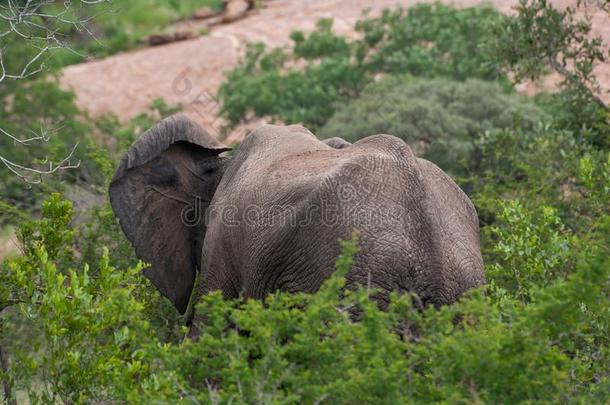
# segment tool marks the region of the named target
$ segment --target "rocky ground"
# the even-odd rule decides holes
[[[251,11],[242,19],[210,28],[208,34],[186,40],[115,55],[105,59],[71,66],[65,69],[60,80],[61,86],[76,93],[78,105],[95,116],[110,113],[125,121],[148,109],[153,99],[162,98],[170,105],[181,105],[188,115],[217,135],[220,123],[216,116],[217,106],[213,98],[226,72],[236,65],[248,42],[263,42],[271,46],[282,46],[289,43],[289,35],[293,30],[312,31],[318,19],[333,17],[336,33],[353,35],[354,24],[361,17],[362,9],[369,8],[372,15],[378,14],[383,9],[398,6],[409,7],[421,0],[377,0],[373,2],[365,0],[272,0],[263,2],[263,7]],[[610,42],[610,17],[601,13],[594,16],[595,33]],[[605,100],[610,100],[610,65],[599,66],[597,71],[602,87],[607,92],[603,96]],[[205,23],[203,19],[179,22],[175,28],[177,32],[200,32]],[[539,83],[529,83],[520,87],[530,94],[540,88],[552,88],[557,82],[557,78],[552,76]],[[258,120],[234,130],[228,137],[227,142],[239,141],[250,128],[261,124]],[[491,4],[508,13],[519,0],[491,0]],[[458,6],[468,6],[483,2],[479,0],[443,1]],[[557,6],[571,5],[577,0],[554,0]]]

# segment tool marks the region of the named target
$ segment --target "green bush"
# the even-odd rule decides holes
[[[586,143],[579,143],[570,132],[555,130],[549,125],[531,132],[527,136],[507,130],[491,130],[478,140],[481,162],[477,172],[463,182],[477,208],[482,226],[481,243],[488,274],[492,283],[502,287],[493,292],[500,296],[508,294],[513,298],[528,302],[531,298],[531,293],[569,275],[574,269],[575,252],[587,252],[592,234],[598,232],[603,222],[610,214],[610,208],[607,203],[610,198],[610,152],[597,150]]]
[[[604,106],[592,100],[590,94],[577,88],[566,88],[555,94],[540,94],[536,96],[537,103],[549,113],[553,115],[553,126],[557,129],[570,131],[579,143],[584,143],[589,144],[599,149],[610,149],[610,111],[607,106]]]
[[[357,249],[357,240],[344,242],[335,273],[315,295],[275,293],[263,301],[225,301],[219,292],[205,297],[197,309],[207,316],[199,341],[172,342],[146,311],[160,297],[140,275],[141,266],[118,269],[111,265],[108,250],[102,251],[98,272],[92,273],[84,263],[65,268],[74,234],[69,226],[71,206],[54,195],[45,205],[43,220],[29,224],[21,231],[25,254],[4,264],[0,294],[1,308],[14,304],[20,310],[3,317],[2,345],[11,353],[7,377],[13,386],[27,391],[30,398],[46,402],[128,401],[133,403],[166,402],[263,402],[306,403],[318,401],[335,403],[424,402],[604,402],[610,387],[609,325],[610,273],[607,250],[610,232],[610,217],[600,217],[597,229],[589,233],[586,249],[570,249],[567,277],[555,275],[553,280],[526,285],[530,299],[526,303],[502,288],[513,272],[498,278],[492,272],[488,296],[480,289],[471,292],[457,305],[419,312],[410,308],[411,297],[394,295],[388,311],[381,311],[369,298],[372,290],[343,291],[344,276]],[[540,229],[557,222],[553,215],[533,216],[513,216],[514,235],[498,234],[501,244],[531,238],[523,229],[531,226]],[[526,274],[529,263],[537,263],[538,251],[505,250],[507,262]],[[30,335],[38,331],[37,339],[16,339],[19,319],[27,319]],[[351,321],[348,308],[359,307],[363,315],[358,322]],[[538,247],[543,250],[555,244],[547,239]]]
[[[341,107],[318,132],[319,137],[326,138],[338,136],[352,142],[373,134],[385,133],[397,136],[409,143],[419,155],[425,156],[452,174],[463,174],[465,168],[475,168],[479,165],[476,142],[486,131],[497,128],[508,129],[521,133],[533,130],[539,122],[547,118],[543,111],[528,99],[515,93],[503,91],[502,87],[495,83],[472,79],[460,82],[440,78],[434,79],[416,79],[409,77],[390,76],[366,87],[359,98]]]
[[[500,13],[488,6],[459,9],[438,4],[418,4],[406,10],[385,11],[381,17],[360,21],[356,28],[362,35],[362,39],[350,40],[332,33],[332,20],[320,20],[316,31],[308,35],[298,32],[292,33],[293,49],[287,53],[280,49],[266,51],[262,44],[253,45],[239,65],[227,75],[227,79],[219,89],[218,96],[222,103],[221,113],[233,124],[245,118],[251,111],[258,116],[269,116],[287,123],[302,123],[314,130],[322,126],[333,113],[337,103],[358,96],[365,85],[379,73],[408,74],[425,77],[448,77],[461,80],[471,77],[485,79],[505,79],[503,74],[482,47],[483,41],[488,38],[494,26],[504,20]]]
[[[598,217],[610,214],[607,200],[610,196],[610,155],[608,151],[600,150],[577,141],[571,132],[554,130],[550,124],[525,135],[508,130],[494,130],[486,132],[477,142],[477,149],[480,154],[480,165],[470,177],[462,179],[462,186],[468,190],[478,210],[481,221],[484,225],[493,224],[498,213],[498,201],[518,198],[530,208],[548,205],[556,209],[564,224],[579,234],[585,233],[595,226]]]
[[[364,43],[359,43],[359,52],[365,52],[367,65],[371,71],[395,74],[408,74],[430,78],[439,76],[462,80],[469,78],[478,78],[486,80],[494,80],[506,78],[504,74],[484,45],[494,31],[505,21],[505,17],[494,8],[487,5],[460,9],[438,3],[430,4],[418,4],[407,9],[387,10],[379,18],[365,19],[357,23],[356,27],[364,36]]]
[[[165,341],[175,340],[176,333],[183,334],[178,326],[181,321],[171,322],[176,316],[171,304],[162,298],[140,273],[143,266],[136,261],[133,266],[118,270],[110,264],[110,259],[119,260],[120,251],[109,252],[107,248],[100,246],[94,267],[88,265],[77,252],[79,242],[86,241],[88,235],[75,238],[78,234],[70,224],[73,217],[72,204],[54,194],[43,204],[42,219],[24,223],[18,233],[23,254],[4,263],[0,275],[0,310],[17,306],[19,311],[9,312],[2,317],[2,345],[10,348],[11,364],[9,375],[5,375],[16,389],[30,391],[31,400],[37,399],[45,403],[51,403],[58,399],[81,402],[86,398],[96,398],[105,396],[114,379],[133,376],[140,372],[138,365],[138,355],[134,353],[136,346],[154,336]],[[122,234],[118,233],[114,245],[126,242]]]
[[[573,241],[557,215],[556,210],[548,206],[539,207],[531,213],[518,201],[499,201],[502,210],[499,214],[501,225],[492,226],[488,230],[499,240],[489,253],[496,260],[489,260],[492,264],[487,267],[488,275],[496,284],[502,285],[503,290],[520,299],[526,301],[530,298],[529,294],[537,287],[545,287],[559,279],[567,277],[565,272],[572,266],[568,266]]]

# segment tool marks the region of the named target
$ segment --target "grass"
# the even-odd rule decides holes
[[[94,37],[85,31],[80,32],[75,30],[70,33],[70,42],[76,52],[65,50],[60,50],[54,53],[48,64],[54,71],[68,65],[82,62],[87,57],[103,57],[136,48],[140,40],[154,33],[161,31],[169,25],[178,20],[192,15],[195,10],[205,7],[218,8],[222,6],[222,0],[108,0],[107,2],[92,6],[82,6],[74,8],[74,18],[85,18],[94,17],[87,27]]]

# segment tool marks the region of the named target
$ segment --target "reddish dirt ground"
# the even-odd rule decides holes
[[[337,33],[353,35],[353,26],[361,16],[361,10],[368,7],[373,15],[386,8],[398,6],[409,7],[421,1],[415,0],[377,0],[373,2],[365,0],[272,0],[264,3],[264,7],[251,13],[245,18],[229,24],[215,27],[207,35],[184,41],[115,55],[105,59],[66,67],[60,80],[61,87],[76,92],[78,105],[94,116],[110,113],[125,121],[148,109],[153,99],[162,98],[170,105],[180,105],[188,115],[216,134],[220,123],[216,116],[217,106],[213,97],[224,77],[224,73],[234,67],[243,53],[247,42],[263,42],[271,46],[282,46],[290,43],[289,34],[295,30],[312,31],[318,19],[328,17],[334,18],[334,28]],[[594,16],[594,34],[602,37],[606,43],[610,43],[610,17],[600,13]],[[596,73],[605,92],[602,96],[606,101],[610,100],[610,64],[597,67]],[[521,90],[528,93],[551,88],[557,83],[557,78],[551,77],[539,83],[528,83],[520,86]],[[238,128],[229,135],[227,142],[240,140],[248,128],[259,125],[261,121],[255,121],[244,127]],[[510,13],[517,0],[493,0],[489,2],[504,12]],[[443,1],[458,6],[467,6],[482,3],[478,0]],[[179,29],[198,30],[197,22],[182,22]],[[555,0],[554,4],[561,6],[572,5],[577,0]]]

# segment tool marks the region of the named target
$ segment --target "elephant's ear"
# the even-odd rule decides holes
[[[185,313],[194,283],[196,267],[200,252],[204,228],[201,206],[211,200],[214,188],[218,181],[220,160],[218,154],[229,149],[214,139],[200,127],[184,116],[179,115],[165,119],[143,134],[130,148],[123,158],[111,182],[109,190],[111,204],[125,234],[132,243],[139,258],[151,264],[144,273],[165,297],[171,300],[181,313]]]

